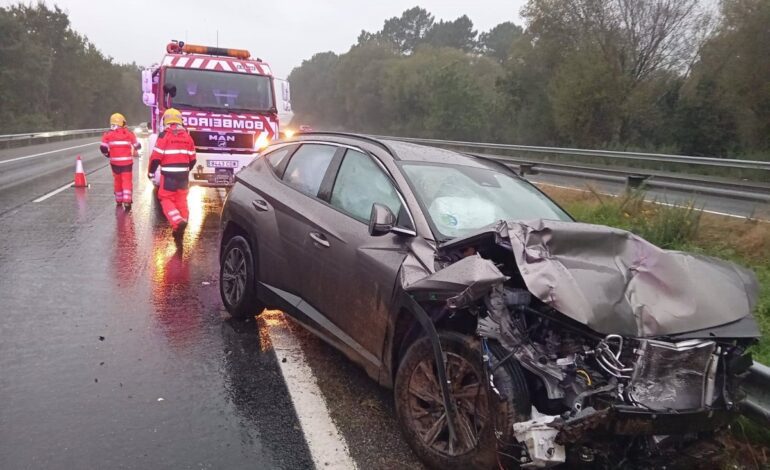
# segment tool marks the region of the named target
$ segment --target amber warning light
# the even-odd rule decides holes
[[[167,45],[167,53],[192,53],[219,56],[226,56],[241,59],[249,59],[250,55],[249,51],[241,49],[232,49],[204,46],[187,44],[180,41],[179,42],[173,41]]]

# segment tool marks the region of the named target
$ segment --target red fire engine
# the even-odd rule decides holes
[[[161,117],[166,109],[173,107],[182,113],[184,122],[196,145],[197,165],[191,173],[191,180],[215,186],[227,186],[233,183],[234,174],[252,161],[258,151],[279,135],[279,112],[290,112],[289,84],[285,80],[275,79],[268,64],[258,58],[254,58],[245,50],[192,45],[174,41],[168,44],[162,62],[142,71],[143,103],[151,108],[151,122],[150,149],[162,128]]]

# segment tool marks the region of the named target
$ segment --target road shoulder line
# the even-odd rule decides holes
[[[322,394],[317,384],[315,377],[305,359],[302,349],[295,336],[291,331],[281,313],[274,311],[265,311],[260,319],[270,325],[266,329],[292,401],[314,463],[317,469],[352,469],[357,468],[349,453],[347,443],[332,420]]]
[[[88,146],[100,143],[96,141],[90,143],[81,145],[63,148],[31,155],[24,156],[12,158],[7,160],[0,160],[0,164],[8,163],[37,157],[65,151]]]
[[[34,203],[38,203],[44,201],[49,198],[73,186],[73,183],[67,183],[67,184],[44,195],[37,198],[33,200]]]

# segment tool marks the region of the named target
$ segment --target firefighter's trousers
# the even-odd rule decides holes
[[[132,203],[132,191],[133,187],[132,178],[132,165],[125,165],[121,166],[117,165],[111,165],[114,183],[114,191],[116,203]]]
[[[158,191],[158,196],[164,214],[174,230],[176,230],[182,221],[187,221],[189,214],[187,201],[188,189],[179,189],[172,191],[163,189],[163,185],[161,182],[161,186]]]

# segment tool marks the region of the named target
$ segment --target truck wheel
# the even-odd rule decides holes
[[[485,383],[479,339],[453,332],[440,332],[439,337],[446,359],[447,377],[450,382],[450,391],[457,410],[457,418],[454,426],[457,436],[451,443],[430,340],[424,337],[415,342],[404,355],[396,375],[394,391],[396,411],[401,429],[408,443],[421,460],[431,468],[452,469],[485,468],[499,467],[498,450],[507,451],[503,448],[514,443],[512,424],[528,419],[530,407],[526,383],[517,363],[510,361],[496,370],[494,382],[499,395]]]
[[[244,237],[237,235],[229,239],[220,262],[220,292],[223,303],[228,312],[236,319],[244,319],[257,315],[263,310],[264,306],[260,304],[256,296],[256,279],[254,257],[249,244]]]

